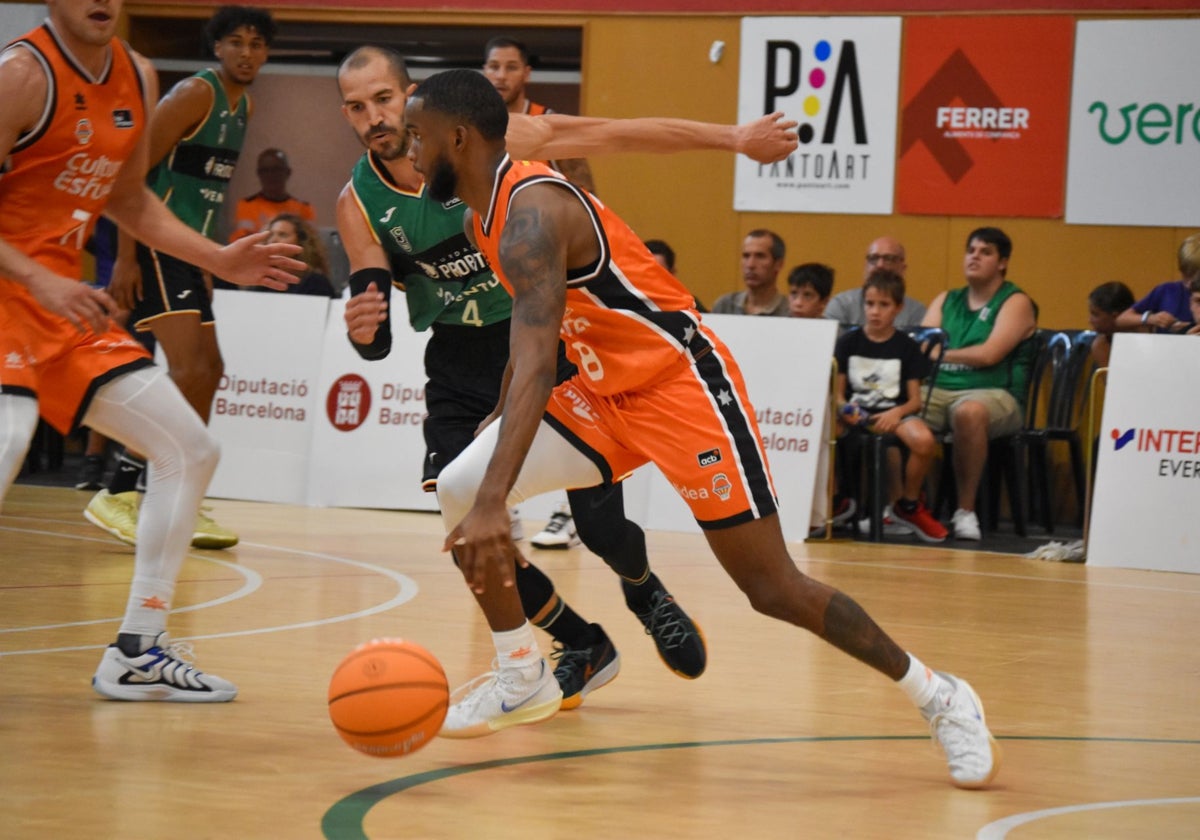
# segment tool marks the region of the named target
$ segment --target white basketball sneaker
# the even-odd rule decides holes
[[[92,682],[95,691],[109,699],[136,701],[204,702],[225,702],[235,699],[237,692],[236,686],[224,679],[202,672],[191,664],[191,646],[185,643],[171,643],[165,631],[156,637],[151,647],[138,656],[127,656],[116,643],[107,647]]]
[[[451,696],[451,703],[439,735],[448,738],[468,738],[485,736],[512,726],[536,723],[551,717],[559,710],[563,699],[563,693],[552,671],[543,658],[537,666],[522,669],[510,667],[500,668],[493,661],[493,670],[456,689]]]
[[[571,511],[567,504],[560,504],[551,515],[544,529],[535,535],[531,540],[531,544],[536,548],[544,550],[563,550],[578,546],[581,542],[578,536]]]
[[[972,688],[965,680],[943,672],[936,672],[943,682],[933,700],[921,710],[924,717],[929,721],[933,738],[945,752],[953,782],[957,787],[972,789],[984,787],[996,776],[1001,760],[1001,750],[986,726],[982,702]]]

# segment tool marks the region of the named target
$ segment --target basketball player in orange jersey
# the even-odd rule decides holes
[[[64,434],[82,424],[148,454],[153,471],[139,528],[132,585],[116,642],[106,649],[92,683],[97,692],[112,699],[217,702],[232,700],[237,688],[229,681],[204,673],[182,659],[164,632],[176,582],[189,543],[199,504],[218,459],[218,445],[171,380],[140,345],[110,321],[117,308],[109,294],[81,283],[80,252],[102,212],[143,241],[240,284],[285,288],[305,265],[287,256],[300,250],[294,246],[265,244],[265,233],[222,248],[181,223],[145,186],[148,114],[157,97],[157,81],[151,64],[115,38],[121,0],[48,0],[49,21],[3,48],[0,61],[0,277],[0,498],[11,486],[41,416]]]
[[[504,36],[498,36],[489,40],[485,47],[484,74],[501,95],[509,112],[536,116],[555,112],[544,105],[529,100],[524,93],[532,72],[528,48],[523,42]],[[587,160],[583,158],[567,158],[547,162],[574,183],[596,194],[594,178]]]
[[[466,228],[513,297],[510,358],[500,422],[493,423],[439,476],[438,495],[448,532],[444,548],[452,550],[494,633],[497,670],[456,692],[441,734],[453,737],[484,735],[509,725],[543,720],[556,712],[562,697],[523,614],[513,583],[516,551],[509,534],[507,498],[620,478],[652,460],[684,495],[717,558],[759,612],[801,626],[896,681],[926,718],[948,758],[952,780],[963,788],[985,786],[996,773],[1000,759],[976,694],[963,679],[932,671],[890,639],[852,598],[803,574],[789,555],[780,528],[770,473],[740,371],[725,345],[702,323],[689,292],[655,261],[636,235],[608,208],[542,164],[513,162],[506,153],[507,110],[493,87],[473,71],[458,70],[430,76],[410,97],[405,113],[414,167],[424,175],[434,201],[458,197],[469,206]],[[580,373],[555,388],[555,354],[560,335]]]

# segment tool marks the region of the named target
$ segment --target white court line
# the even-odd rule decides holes
[[[373,564],[320,553],[256,543],[242,542],[244,546],[313,558],[357,567],[393,580],[398,586],[398,592],[386,602],[354,612],[310,621],[245,630],[186,637],[172,637],[179,641],[247,636],[334,624],[380,613],[411,600],[419,591],[417,583],[407,576]],[[173,610],[172,614],[192,611],[222,604],[247,596],[261,587],[263,580],[257,572],[228,561],[189,553],[190,557],[220,564],[243,575],[247,579],[239,590],[217,599]],[[103,649],[108,645],[84,645],[65,647],[19,650],[0,652],[0,657],[8,656]],[[114,541],[106,539],[0,526],[0,531],[34,534],[66,539],[109,543]],[[0,629],[0,633],[22,632],[121,621],[120,617],[37,627],[7,628]]]
[[[976,836],[976,840],[1003,840],[1012,829],[1040,820],[1060,815],[1121,808],[1185,804],[1200,804],[1200,797],[1186,797],[1184,798],[1149,799],[1091,803],[1053,808],[1013,815],[991,823],[980,829]]]
[[[1065,585],[1086,586],[1110,589],[1155,592],[1200,596],[1200,589],[1181,589],[1177,587],[1109,582],[1085,579],[1075,580],[1009,573],[989,572],[967,569],[948,569],[930,568],[920,565],[921,561],[912,561],[908,564],[900,563],[882,563],[866,559],[844,560],[822,557],[810,556],[804,553],[807,549],[803,543],[791,543],[788,547],[799,549],[793,559],[797,563],[818,563],[835,566],[850,566],[859,568],[932,574],[938,574]],[[0,525],[0,531],[9,530],[75,539],[93,539],[80,537],[71,537],[57,532],[29,531]],[[46,518],[7,515],[7,518],[22,519],[57,523],[65,521]],[[1030,559],[1017,555],[995,552],[972,552],[990,554],[998,558]],[[704,560],[686,564],[690,566],[704,565]],[[1144,572],[1149,570],[1130,569],[1125,571]],[[953,553],[958,549],[937,549]],[[100,542],[116,542],[101,539]],[[296,549],[294,553],[306,553]],[[341,558],[325,558],[337,560]]]

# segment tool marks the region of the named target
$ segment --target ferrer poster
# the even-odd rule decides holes
[[[736,163],[734,210],[757,211],[888,214],[892,212],[900,32],[900,19],[891,17],[767,17],[742,20],[739,89],[739,122],[780,110],[799,123],[799,149],[784,162],[764,166],[739,155]]]
[[[1063,214],[1063,188],[1066,159],[1073,23],[1068,17],[911,18],[905,25],[904,85],[896,203],[898,212],[955,215],[1058,217]]]

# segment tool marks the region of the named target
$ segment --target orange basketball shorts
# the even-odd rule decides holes
[[[776,496],[753,410],[746,393],[743,378],[727,348],[708,333],[708,347],[650,386],[637,391],[600,396],[588,388],[586,376],[579,374],[559,385],[552,394],[544,419],[596,464],[607,481],[618,481],[648,461],[656,464],[690,508],[701,528],[714,530],[729,527],[769,515],[777,510]]]
[[[41,416],[64,435],[78,427],[96,390],[106,382],[127,371],[154,364],[148,352],[124,330],[114,324],[101,334],[79,331],[69,321],[42,308],[23,287],[10,281],[0,280],[0,393],[32,395],[38,402]]]

